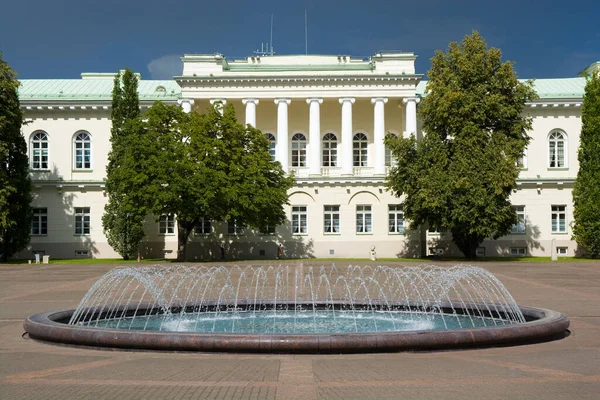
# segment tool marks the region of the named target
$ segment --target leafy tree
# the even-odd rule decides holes
[[[23,249],[29,243],[32,213],[31,206],[32,197],[31,192],[32,187],[28,169],[28,162],[26,142],[20,131],[23,121],[23,115],[18,96],[18,89],[19,83],[16,78],[16,74],[2,57],[0,52],[0,259],[4,261],[17,252]]]
[[[497,238],[509,233],[511,226],[518,220],[508,198],[516,185],[519,169],[517,163],[530,139],[526,133],[531,127],[531,117],[522,115],[525,102],[536,97],[531,82],[519,83],[510,62],[502,62],[500,49],[489,48],[478,32],[474,31],[460,43],[451,42],[446,53],[436,51],[428,74],[427,95],[420,104],[419,113],[425,134],[424,139],[387,137],[386,142],[398,162],[387,177],[387,187],[398,197],[404,195],[403,204],[406,217],[411,221],[411,229],[427,224],[451,232],[454,242],[468,259],[475,258],[477,246],[487,237]]]
[[[140,116],[138,92],[138,81],[132,70],[126,70],[115,77],[112,98],[111,123],[111,151],[108,157],[106,188],[108,195],[108,200],[102,220],[104,231],[110,246],[126,260],[137,252],[139,244],[144,236],[143,223],[147,212],[144,208],[137,189],[139,176],[143,173],[137,160],[132,154],[131,141],[135,141],[136,127],[135,121]]]
[[[150,211],[156,216],[167,214],[176,215],[178,227],[178,260],[185,260],[188,236],[202,218],[217,221],[234,220],[251,228],[263,229],[281,224],[286,220],[283,205],[287,203],[287,190],[292,186],[293,178],[286,177],[279,163],[273,162],[269,153],[269,143],[264,134],[255,128],[238,124],[233,106],[224,107],[223,114],[211,108],[206,115],[194,112],[187,114],[178,107],[156,102],[145,115],[146,122],[138,125],[144,132],[136,144],[145,150],[138,153],[147,176],[147,182],[144,186],[144,195]]]
[[[600,73],[596,72],[588,76],[582,109],[582,128],[580,138],[580,145],[578,153],[579,169],[573,190],[574,214],[573,237],[577,242],[593,259],[600,255]]]

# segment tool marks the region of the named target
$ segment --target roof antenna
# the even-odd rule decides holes
[[[307,56],[308,52],[307,35],[307,11],[305,8],[305,53]]]
[[[272,56],[274,55],[273,46],[273,21],[274,17],[272,13],[271,18],[271,23],[270,40],[270,55]],[[269,50],[267,47],[267,52],[269,52]]]

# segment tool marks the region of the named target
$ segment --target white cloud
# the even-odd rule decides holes
[[[183,69],[183,65],[179,55],[164,55],[164,56],[151,60],[147,67],[150,73],[151,79],[170,79],[174,76],[181,76]]]

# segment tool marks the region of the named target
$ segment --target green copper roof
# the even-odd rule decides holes
[[[576,99],[582,99],[583,97],[586,82],[585,78],[579,77],[575,78],[545,79],[534,79],[534,88],[541,99],[567,99],[571,98]],[[427,81],[421,81],[417,86],[417,94],[423,96],[425,95],[425,90]],[[524,82],[525,80],[520,80]]]
[[[20,81],[19,96],[21,101],[34,100],[79,100],[110,101],[112,97],[113,79],[109,78],[102,79],[84,78],[86,79],[49,79],[39,80],[37,79]],[[178,84],[172,80],[140,80],[138,84],[139,100],[177,100],[180,96],[181,90]]]

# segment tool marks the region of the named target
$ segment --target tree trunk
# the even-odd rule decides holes
[[[177,220],[178,232],[178,238],[177,257],[177,261],[183,262],[187,260],[186,256],[187,244],[188,239],[190,234],[197,222],[197,220],[191,221]]]
[[[476,251],[480,244],[482,240],[476,235],[465,235],[459,239],[455,239],[455,242],[459,249],[464,255],[466,259],[470,260],[474,260],[477,258]],[[452,235],[456,238],[456,236]]]

